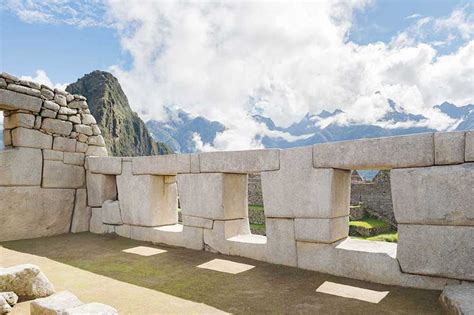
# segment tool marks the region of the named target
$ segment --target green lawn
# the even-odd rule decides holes
[[[264,211],[264,207],[259,205],[248,205],[248,209],[251,210],[260,211]]]
[[[389,227],[390,225],[386,222],[379,220],[371,218],[366,218],[361,220],[355,221],[350,221],[349,224],[351,226],[355,226],[370,229],[370,228]]]
[[[394,231],[394,232],[387,233],[374,236],[370,237],[365,237],[367,238],[361,237],[351,236],[351,238],[358,239],[368,240],[373,241],[378,241],[395,242],[395,244],[398,240],[398,232]]]

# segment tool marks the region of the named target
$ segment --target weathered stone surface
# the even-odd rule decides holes
[[[212,229],[213,227],[213,220],[205,218],[183,215],[182,217],[183,225],[186,226],[198,227],[208,229]]]
[[[115,176],[108,175],[94,174],[87,172],[86,181],[87,181],[88,199],[88,205],[92,207],[101,207],[105,200],[117,200],[117,192]]]
[[[77,110],[76,109],[72,109],[64,106],[61,106],[59,110],[59,114],[64,115],[73,115],[77,114]]]
[[[156,244],[164,244],[198,250],[203,250],[203,229],[194,227],[184,226],[177,224],[164,226],[155,227],[130,226],[130,236],[132,239],[152,242]]]
[[[445,311],[449,314],[463,315],[474,314],[474,284],[470,283],[466,283],[461,285],[450,285],[445,287],[440,297],[440,301]]]
[[[155,226],[171,224],[176,224],[178,221],[177,207],[178,209],[176,183],[165,183],[165,176],[143,175],[132,175],[132,163],[128,162],[123,162],[122,167],[122,174],[116,177],[122,217],[124,223],[133,225],[150,226]]]
[[[266,251],[267,261],[271,263],[293,266],[297,266],[297,258],[295,234],[294,223],[293,219],[273,219],[267,218],[265,222],[266,224],[267,244]]]
[[[76,145],[76,152],[85,153],[86,153],[88,147],[87,144],[81,143],[82,142],[77,142]]]
[[[428,289],[441,290],[446,284],[455,283],[458,281],[434,277],[405,274],[400,271],[400,267],[395,257],[397,253],[397,245],[392,243],[360,240],[349,238],[330,244],[303,242],[297,241],[298,267],[301,268],[343,277],[356,279],[390,285],[394,285]]]
[[[26,86],[35,89],[40,90],[41,88],[41,84],[36,82],[25,80],[20,80],[20,85]]]
[[[91,214],[91,208],[87,206],[87,193],[86,189],[78,189],[76,191],[75,204],[74,209],[71,226],[71,232],[76,233],[89,231],[89,226]]]
[[[37,186],[41,185],[42,154],[40,149],[20,148],[12,148],[0,151],[0,186]]]
[[[438,166],[426,168],[400,169],[392,170],[391,179],[391,186],[395,217],[398,223],[406,223],[454,225],[474,225],[474,194],[473,190],[474,184],[474,163],[466,163],[466,164],[447,166]]]
[[[331,218],[349,215],[350,191],[350,171],[327,169],[292,169],[261,173],[263,197],[265,206],[265,213],[267,217],[282,217],[291,218],[295,217],[304,218]]]
[[[48,150],[43,150],[43,158],[46,160],[63,161],[64,156],[64,152],[60,151]]]
[[[58,104],[51,101],[46,101],[43,103],[43,107],[45,107],[47,109],[51,110],[55,112],[58,112],[60,108],[60,104],[59,106]]]
[[[26,147],[42,149],[52,149],[52,136],[43,133],[39,131],[25,128],[17,128],[12,130],[12,140],[13,146],[20,147]]]
[[[206,172],[245,173],[279,170],[279,150],[275,149],[269,149],[267,150],[236,151],[232,152],[216,152],[200,153],[199,157],[200,161],[200,172]]]
[[[103,203],[101,213],[102,211],[102,222],[106,224],[120,225],[124,223],[123,222],[121,216],[120,206],[119,201],[107,200]]]
[[[30,315],[60,315],[64,314],[64,310],[73,308],[79,306],[83,304],[76,296],[68,291],[63,291],[52,295],[46,298],[37,299],[30,304]]]
[[[64,158],[63,162],[66,164],[68,164],[82,166],[84,165],[85,156],[84,153],[82,153],[64,152]]]
[[[2,72],[1,74],[0,72],[0,76],[7,80],[9,82],[18,82],[19,80],[19,78],[6,72]]]
[[[102,136],[100,135],[96,136],[90,136],[88,139],[88,144],[98,146],[105,146],[105,142]]]
[[[190,155],[173,154],[173,155],[150,156],[133,158],[132,161],[133,170],[133,174],[138,175],[175,175],[179,173],[190,173]]]
[[[106,225],[103,224],[102,219],[102,208],[91,208],[91,215],[89,227],[89,231],[92,233],[99,234],[105,234],[107,233],[107,229]]]
[[[56,119],[49,118],[45,118],[42,122],[42,129],[45,129],[44,130],[52,133],[66,136],[70,135],[73,127],[72,123]]]
[[[41,127],[42,122],[42,118],[40,116],[36,116],[35,119],[34,128],[36,129],[40,129]]]
[[[12,140],[11,131],[6,129],[4,129],[3,132],[3,142],[4,146],[11,146],[12,144]]]
[[[195,154],[190,154],[190,169],[191,173],[200,173],[200,161],[199,154],[197,153],[193,153]]]
[[[75,152],[76,146],[76,142],[78,142],[74,139],[67,138],[63,137],[54,137],[53,146],[54,150],[71,152]]]
[[[100,135],[101,133],[100,129],[97,125],[93,125],[91,126],[93,131],[93,135]]]
[[[434,134],[435,156],[435,165],[459,164],[464,162],[465,148],[465,136],[464,132],[438,132]]]
[[[113,175],[120,175],[122,172],[122,158],[118,157],[88,157],[87,160],[88,166],[88,170],[93,173]]]
[[[81,124],[81,120],[80,119],[78,116],[68,116],[68,120],[73,123],[76,124]]]
[[[349,229],[349,216],[330,219],[313,219],[305,218],[303,219],[295,218],[295,234],[296,240],[301,241],[325,243],[332,243],[341,239],[348,237]]]
[[[313,164],[315,168],[361,169],[383,169],[413,167],[421,167],[434,165],[434,138],[432,133],[383,138],[355,140],[339,142],[317,144],[313,146]]]
[[[74,100],[68,104],[69,107],[75,109],[87,108],[87,103],[83,100]]]
[[[85,181],[85,171],[82,166],[70,165],[57,161],[49,161],[44,161],[43,174],[43,179],[42,186],[46,188],[80,188],[84,187]]]
[[[42,189],[38,187],[0,187],[0,216],[2,219],[2,227],[0,230],[0,239],[4,241],[48,236],[60,234],[68,232],[74,204],[74,190],[64,189]]]
[[[0,268],[0,291],[13,291],[20,299],[25,300],[39,298],[48,296],[54,293],[54,287],[36,265],[30,264],[24,264],[6,268]]]
[[[474,131],[467,131],[465,137],[465,161],[468,162],[474,162]]]
[[[473,262],[474,252],[474,227],[470,226],[444,226],[428,225],[398,224],[398,246],[397,257],[400,263],[401,268],[404,272],[418,274],[453,278],[474,281],[474,266]]]
[[[107,150],[105,147],[101,147],[90,145],[89,145],[86,152],[86,156],[107,156],[108,154]]]
[[[65,106],[67,105],[67,101],[65,95],[59,94],[59,93],[55,91],[54,99],[54,103],[55,102],[61,106]]]
[[[8,129],[12,129],[18,127],[32,128],[34,127],[35,117],[34,115],[25,113],[15,113],[11,115],[8,115],[10,116],[4,118],[4,124],[3,128]]]
[[[45,97],[48,100],[53,100],[54,96],[54,92],[52,92],[52,91],[48,89],[43,87],[41,90],[41,95]]]
[[[93,134],[92,129],[90,126],[82,125],[84,124],[79,124],[74,126],[74,131],[90,136],[94,135]]]
[[[11,312],[12,310],[12,308],[3,296],[0,295],[0,314],[6,314]]]
[[[48,118],[56,118],[57,114],[56,112],[48,109],[42,109],[40,115],[41,117]]]
[[[14,292],[10,291],[11,292],[0,292],[0,297],[3,297],[6,302],[11,306],[12,306],[16,305],[18,301],[18,297]]]
[[[23,86],[15,84],[8,84],[7,87],[7,89],[17,92],[22,93],[36,97],[40,97],[41,96],[41,92],[38,90]]]
[[[247,175],[237,174],[207,173],[199,174],[183,174],[177,176],[180,201],[183,216],[184,215],[222,220],[245,218],[248,216],[248,200],[247,196],[248,192],[247,179]]]
[[[82,121],[82,123],[86,125],[96,124],[97,123],[93,115],[89,114],[83,114],[81,115]]]
[[[62,315],[81,315],[89,314],[112,315],[117,315],[118,313],[116,309],[108,305],[100,303],[89,303],[71,308],[69,308],[65,309],[62,313]]]
[[[301,147],[285,149],[280,151],[280,170],[305,169],[313,169],[313,157],[312,146],[307,146],[305,147]]]

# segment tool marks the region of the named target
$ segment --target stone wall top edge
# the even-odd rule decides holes
[[[336,145],[352,143],[359,143],[363,142],[380,141],[388,140],[401,139],[405,139],[413,137],[413,138],[417,138],[431,135],[432,137],[436,133],[449,133],[447,132],[425,132],[421,133],[402,135],[392,136],[382,137],[364,138],[349,140],[345,140],[326,142],[322,143],[318,143],[311,145],[314,147],[330,145]],[[465,131],[461,131],[459,132],[463,132]]]

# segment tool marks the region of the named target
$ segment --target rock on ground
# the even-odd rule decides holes
[[[30,264],[24,264],[6,268],[0,268],[0,291],[13,291],[18,296],[20,300],[26,300],[49,296],[55,292],[53,286],[48,279],[40,270],[37,266]]]
[[[68,291],[63,291],[45,298],[35,299],[30,305],[30,315],[44,315],[63,314],[64,309],[73,308],[79,306],[83,304],[75,295]]]
[[[0,292],[0,297],[3,297],[9,305],[13,307],[17,303],[18,299],[18,296],[13,292]]]
[[[9,304],[2,295],[1,297],[0,295],[0,315],[6,314],[12,311],[12,307]]]
[[[474,314],[474,282],[469,284],[455,285],[450,285],[445,287],[445,288],[440,296],[440,301],[444,308],[448,314],[463,315],[470,315]]]

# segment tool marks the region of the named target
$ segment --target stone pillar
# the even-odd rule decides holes
[[[267,258],[269,262],[293,266],[297,266],[296,241],[319,243],[332,243],[348,236],[349,205],[350,199],[350,171],[327,168],[317,169],[313,168],[312,153],[312,147],[305,147],[285,150],[280,152],[280,170],[261,173],[267,230]]]

